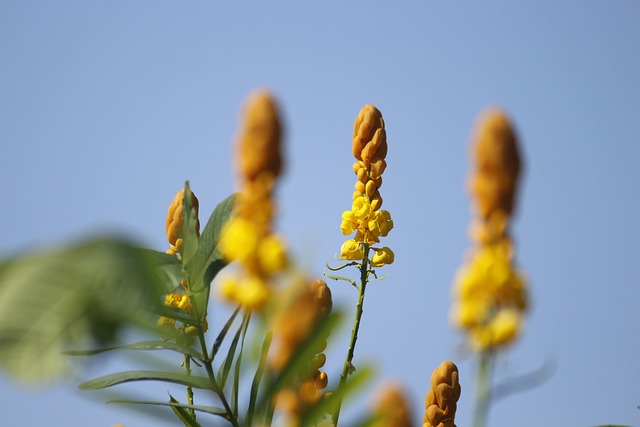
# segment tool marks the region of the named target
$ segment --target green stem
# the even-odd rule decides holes
[[[478,362],[478,367],[476,379],[476,390],[474,414],[472,422],[472,427],[485,427],[487,419],[489,406],[491,395],[491,377],[493,356],[493,352],[489,349],[480,352]]]
[[[364,252],[363,261],[360,267],[360,281],[358,301],[356,308],[355,318],[350,341],[348,350],[342,373],[340,378],[340,382],[337,390],[339,391],[344,388],[348,377],[355,369],[352,362],[353,361],[360,323],[363,312],[363,308],[366,286],[368,282],[368,258],[370,249],[368,244],[364,242]],[[342,403],[342,396],[338,401],[332,417],[333,425],[337,427]]]
[[[187,375],[191,375],[191,368],[190,364],[191,360],[190,356],[185,354],[184,357],[184,361],[185,371]],[[193,390],[191,386],[187,386],[187,400],[189,405],[193,405],[194,403],[194,399]],[[196,419],[196,414],[194,409],[189,409],[189,411],[194,420]]]
[[[204,357],[204,364],[207,374],[212,386],[212,390],[218,395],[224,408],[227,413],[227,420],[235,427],[239,427],[238,422],[227,400],[223,390],[220,387],[216,380],[213,370],[212,361],[209,356],[208,353],[204,335],[202,328],[199,328],[199,340],[201,345],[202,353]]]

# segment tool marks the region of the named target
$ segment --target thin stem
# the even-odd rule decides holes
[[[491,378],[493,355],[493,353],[490,349],[481,351],[479,355],[477,375],[476,378],[476,390],[474,414],[472,422],[472,427],[485,427],[488,415],[489,406],[491,395]]]
[[[357,340],[360,323],[363,312],[363,306],[366,287],[368,280],[368,267],[369,245],[364,243],[364,251],[363,261],[360,267],[360,283],[358,301],[356,308],[355,318],[350,341],[346,359],[340,379],[338,390],[343,389],[347,381],[347,378],[355,369],[352,362],[354,357],[355,348]],[[333,425],[337,427],[342,403],[342,397],[338,401],[332,417]]]
[[[191,360],[190,356],[185,354],[184,357],[184,361],[185,371],[187,375],[191,375],[191,363],[190,365]],[[194,403],[194,397],[193,390],[191,386],[186,386],[187,392],[187,400],[189,405],[193,405]],[[189,411],[194,420],[196,419],[195,409],[190,409]]]
[[[234,427],[239,427],[237,419],[234,415],[223,391],[217,382],[213,370],[212,361],[208,354],[204,334],[201,327],[198,330],[199,334],[198,335],[204,359],[203,361],[207,374],[212,386],[212,390],[218,395],[225,410],[228,416],[226,417]]]

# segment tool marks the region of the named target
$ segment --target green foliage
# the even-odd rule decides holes
[[[95,238],[63,248],[19,256],[2,262],[0,270],[0,365],[16,377],[24,380],[41,381],[64,374],[68,360],[62,353],[67,347],[85,345],[90,339],[102,344],[111,343],[122,324],[145,322],[145,309],[152,310],[157,309],[162,284],[171,274],[171,264],[124,239],[112,238]]]

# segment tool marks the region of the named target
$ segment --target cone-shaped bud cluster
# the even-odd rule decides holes
[[[319,322],[328,316],[332,308],[332,299],[330,290],[323,280],[315,280],[305,287],[293,297],[293,301],[284,308],[282,312],[274,317],[272,350],[268,360],[268,368],[274,372],[281,372],[289,363],[301,344],[306,341]],[[313,350],[314,355],[297,374],[292,384],[278,394],[277,407],[287,413],[292,421],[292,425],[296,425],[296,418],[308,408],[318,402],[323,396],[322,390],[328,386],[328,378],[326,373],[320,370],[326,362],[326,357],[323,353],[326,347],[327,336],[315,337],[316,346]]]
[[[475,225],[478,239],[488,239],[506,231],[508,219],[515,207],[518,182],[521,166],[521,161],[515,133],[506,114],[498,108],[490,108],[481,114],[476,125],[472,138],[471,152],[472,160],[472,168],[469,180],[469,189],[472,196],[475,210],[479,216],[480,223]]]
[[[223,254],[228,261],[237,261],[241,266],[243,271],[240,277],[227,278],[222,287],[222,293],[226,298],[253,308],[260,308],[268,298],[270,293],[269,279],[284,269],[287,264],[286,250],[282,239],[273,233],[272,226],[275,210],[273,197],[273,189],[282,167],[280,142],[281,126],[275,102],[268,92],[260,91],[252,95],[247,103],[238,141],[236,156],[236,166],[240,180],[240,189],[236,202],[233,216],[224,227],[219,244]]]
[[[386,168],[385,158],[388,150],[384,120],[380,111],[373,105],[367,104],[361,110],[354,123],[354,131],[352,139],[352,152],[357,161],[353,164],[353,169],[358,179],[353,197],[354,201],[357,197],[366,196],[370,202],[373,210],[378,210],[382,204],[382,199],[379,192],[382,182],[382,174]]]
[[[457,402],[461,393],[461,388],[459,382],[457,366],[452,361],[445,361],[437,368],[432,372],[430,387],[425,399],[425,410],[423,427],[455,427],[455,415],[457,406]]]
[[[166,221],[166,232],[168,240],[170,244],[170,248],[166,253],[173,254],[180,253],[182,248],[183,224],[183,212],[184,188],[178,191],[168,209]],[[193,192],[191,192],[191,202],[195,211],[196,223],[196,235],[199,235],[199,224],[198,215],[199,203],[197,198]]]
[[[393,384],[389,384],[380,391],[375,400],[374,413],[376,420],[373,425],[375,427],[412,427],[413,423],[411,417],[411,411],[408,399],[404,391],[399,385]]]
[[[474,132],[471,151],[473,164],[469,183],[476,214],[471,226],[471,238],[475,244],[466,263],[457,272],[453,287],[454,302],[451,313],[453,323],[469,333],[470,344],[473,349],[481,351],[506,345],[516,339],[522,326],[527,305],[527,293],[525,280],[522,273],[514,267],[514,250],[508,231],[509,220],[514,208],[521,161],[514,132],[505,114],[498,109],[492,108],[482,114]]]
[[[355,231],[355,236],[343,243],[339,257],[344,260],[363,260],[365,253],[369,253],[369,246],[380,242],[380,237],[386,237],[393,227],[393,221],[389,212],[381,209],[382,201],[379,190],[382,184],[382,174],[386,168],[385,158],[388,150],[384,125],[384,121],[380,112],[375,106],[368,104],[363,107],[354,123],[354,132],[352,142],[352,150],[357,161],[353,164],[353,169],[358,179],[353,197],[352,209],[342,213],[341,231],[345,235],[350,235]],[[385,246],[381,248],[370,247],[375,253],[370,261],[371,266],[378,267],[394,262],[394,254],[390,248]]]

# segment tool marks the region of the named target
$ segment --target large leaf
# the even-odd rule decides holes
[[[150,371],[139,370],[135,371],[128,371],[111,374],[94,379],[83,383],[78,386],[82,390],[96,390],[105,388],[127,382],[136,381],[146,381],[150,380],[174,383],[201,389],[213,389],[210,380],[206,377],[182,374],[178,373],[159,371]]]
[[[124,239],[110,237],[93,239],[58,249],[21,255],[2,263],[0,270],[0,364],[16,377],[31,380],[45,380],[64,374],[68,359],[61,353],[65,348],[85,346],[91,337],[101,345],[109,344],[114,338],[119,327],[125,323],[140,320],[145,308],[154,309],[159,303],[158,278],[149,260],[137,246]]]

